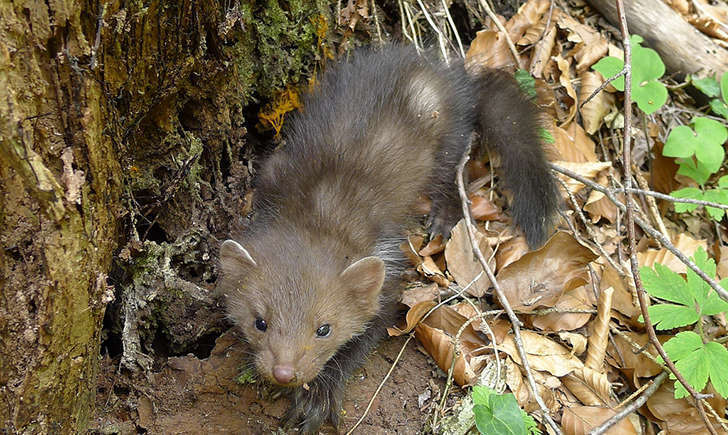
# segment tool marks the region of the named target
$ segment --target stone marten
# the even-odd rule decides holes
[[[546,161],[539,136],[539,112],[507,73],[491,70],[467,73],[462,63],[448,66],[403,46],[361,50],[323,74],[313,92],[304,99],[304,109],[289,120],[283,146],[265,160],[258,175],[251,223],[243,232],[224,242],[219,250],[222,275],[219,286],[225,296],[229,316],[247,338],[258,373],[275,384],[291,388],[291,403],[285,421],[309,434],[328,421],[337,426],[346,380],[359,367],[396,319],[403,259],[398,247],[404,238],[403,229],[419,193],[428,193],[432,201],[431,232],[446,235],[461,215],[455,180],[455,168],[475,130],[490,149],[499,153],[505,186],[513,195],[511,214],[532,248],[541,245],[548,235],[557,206],[557,190]]]

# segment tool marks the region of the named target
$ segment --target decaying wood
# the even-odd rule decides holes
[[[658,51],[669,73],[685,74],[690,73],[721,73],[728,70],[728,51],[718,45],[687,22],[676,12],[660,0],[632,0],[625,2],[626,14],[630,33],[641,35],[650,47]],[[588,0],[588,3],[598,10],[613,24],[617,26],[618,20],[615,2],[611,0]]]

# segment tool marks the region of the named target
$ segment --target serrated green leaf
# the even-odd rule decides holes
[[[718,97],[720,94],[720,86],[717,80],[713,77],[709,76],[701,79],[696,78],[692,78],[691,80],[694,86],[704,94],[710,97]]]
[[[668,330],[693,324],[699,320],[699,316],[695,309],[687,306],[681,305],[666,304],[662,303],[648,307],[648,311],[651,319],[657,330]]]
[[[679,303],[683,305],[689,305],[693,303],[693,296],[688,292],[686,280],[666,266],[656,262],[653,270],[647,267],[640,268],[644,288],[651,296],[668,301]]]
[[[721,344],[714,342],[705,343],[705,354],[709,364],[709,374],[711,382],[716,391],[724,398],[728,397],[728,370],[725,369],[728,367],[728,350]]]
[[[684,331],[677,334],[672,338],[665,342],[663,346],[669,357],[674,360],[682,359],[704,346],[699,335],[691,331]]]
[[[720,189],[713,189],[707,190],[704,194],[704,200],[724,204],[728,204],[728,191]],[[725,214],[725,210],[723,209],[707,206],[706,205],[706,210],[711,218],[716,221],[720,222]]]
[[[728,302],[724,301],[711,287],[707,290],[709,292],[705,299],[700,306],[701,310],[701,315],[713,315],[725,312],[728,312]],[[719,282],[720,286],[724,288],[728,288],[728,277]]]
[[[693,155],[698,145],[697,140],[697,136],[695,132],[687,126],[682,125],[676,127],[671,130],[665,143],[663,149],[663,155],[668,157],[687,158]]]
[[[681,359],[675,358],[675,365],[688,383],[695,389],[699,391],[706,387],[709,376],[710,365],[708,359],[705,354],[703,345],[701,341],[700,347]],[[677,398],[685,397],[687,393],[681,385],[678,389],[678,383],[676,383],[675,396]],[[668,351],[668,354],[672,359],[673,357]],[[678,394],[686,394],[679,397]]]
[[[623,60],[617,58],[612,56],[608,56],[601,59],[595,64],[591,68],[599,72],[604,78],[606,80],[612,77],[623,70],[624,64]],[[610,83],[619,91],[624,91],[624,76],[621,76]]]
[[[686,188],[680,189],[672,192],[670,195],[676,198],[686,198],[699,200],[703,200],[703,193],[700,189],[692,187],[688,187]],[[684,203],[674,202],[675,211],[679,213],[686,212],[691,212],[698,208],[697,204]]]

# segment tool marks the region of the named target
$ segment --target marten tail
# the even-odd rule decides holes
[[[486,69],[478,73],[479,101],[480,106],[478,110],[481,135],[486,145],[501,156],[501,174],[505,179],[505,187],[513,194],[512,214],[514,223],[524,231],[529,246],[533,248],[540,247],[550,234],[559,202],[559,196],[555,181],[548,166],[539,132],[541,127],[539,110],[520,89],[518,83],[506,72],[490,69]]]

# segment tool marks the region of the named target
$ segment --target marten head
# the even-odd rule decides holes
[[[223,274],[220,287],[225,296],[229,316],[243,332],[254,352],[254,361],[258,372],[273,383],[286,386],[298,386],[313,380],[325,365],[345,343],[365,331],[367,324],[376,314],[379,308],[379,299],[385,276],[385,266],[380,258],[373,256],[362,258],[336,258],[335,249],[323,250],[302,246],[298,236],[267,231],[246,242],[247,249],[236,241],[226,240],[220,248],[220,262]]]

